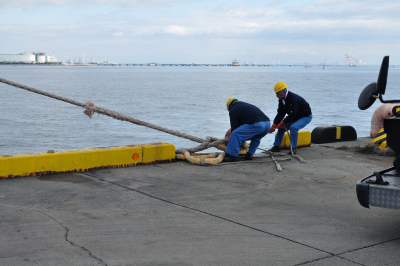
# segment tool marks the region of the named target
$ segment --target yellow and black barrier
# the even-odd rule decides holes
[[[299,130],[298,133],[298,138],[296,147],[306,147],[311,145],[311,134],[309,131],[303,130]],[[290,138],[287,132],[285,132],[284,135],[282,142],[280,146],[282,148],[290,148],[290,142],[291,144]],[[275,136],[276,138],[276,134],[277,134],[276,132]]]
[[[142,164],[148,164],[169,161],[175,159],[175,149],[174,145],[165,143],[149,143],[151,144],[132,145],[113,147],[57,151],[50,150],[46,153],[3,155],[0,158],[0,179],[29,176],[37,176],[49,174],[72,172],[79,172],[97,169],[123,167],[127,167]]]
[[[384,130],[384,128],[382,128],[377,135],[373,140],[372,143],[379,145],[379,148],[382,149],[386,148],[387,144],[387,135]]]
[[[311,142],[317,144],[330,143],[340,141],[348,141],[357,140],[357,134],[354,128],[350,126],[342,126],[332,125],[334,126],[326,127],[317,127],[312,131],[311,136]]]

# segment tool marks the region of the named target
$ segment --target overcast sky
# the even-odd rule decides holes
[[[321,63],[321,62],[345,64],[345,54],[368,64],[380,64],[384,55],[390,55],[390,64],[400,64],[400,1],[390,0],[250,0],[230,0],[224,1],[212,0],[19,0],[0,0],[0,53],[14,54],[26,51],[39,51],[54,54],[58,61],[79,60],[83,52],[85,61],[99,62],[108,60],[119,63],[229,63],[236,57],[243,63],[272,64]]]

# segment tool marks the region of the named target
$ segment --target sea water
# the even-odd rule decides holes
[[[278,66],[274,67],[258,66],[242,66],[238,67],[220,66],[73,66],[0,65],[0,77],[15,82],[83,103],[90,100],[96,105],[160,126],[202,138],[208,136],[223,138],[230,127],[226,101],[231,97],[256,105],[272,120],[276,114],[278,102],[273,90],[274,84],[279,81],[286,82],[289,90],[302,96],[309,102],[313,113],[313,121],[303,129],[310,131],[319,126],[344,125],[354,126],[359,137],[366,137],[370,135],[371,118],[374,111],[381,104],[378,99],[369,110],[361,111],[358,107],[358,98],[362,90],[369,84],[377,80],[380,66],[358,67],[332,66],[315,66],[308,68],[300,66]],[[84,108],[21,89],[0,83],[1,106],[0,129],[0,154],[12,154],[45,152],[49,150],[62,150],[103,147],[160,142],[172,143],[178,148],[190,148],[199,145],[197,143],[142,126],[96,114],[91,119],[83,113]],[[400,72],[399,68],[390,68],[385,100],[399,99]],[[262,139],[260,148],[268,148],[272,146],[274,136],[270,134]]]

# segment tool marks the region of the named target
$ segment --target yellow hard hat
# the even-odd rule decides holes
[[[227,100],[226,107],[227,105],[227,110],[229,110],[229,107],[232,102],[237,101],[239,101],[235,98],[230,98]]]
[[[287,85],[283,82],[279,82],[275,84],[274,89],[275,93],[277,93],[287,88]]]

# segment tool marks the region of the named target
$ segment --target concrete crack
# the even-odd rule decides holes
[[[73,246],[81,249],[88,253],[90,257],[91,257],[99,261],[102,265],[107,266],[107,265],[104,261],[97,257],[92,254],[91,251],[84,247],[79,245],[74,242],[70,240],[69,240],[68,236],[70,229],[67,227],[63,225],[63,224],[53,217],[46,213],[44,213],[38,210],[32,209],[35,211],[50,218],[51,219],[56,223],[61,226],[65,230],[64,239],[69,243]]]
[[[101,181],[136,192],[143,195],[163,202],[183,208],[198,212],[224,221],[241,226],[242,227],[250,229],[259,232],[285,240],[293,243],[299,245],[321,252],[328,254],[328,256],[311,261],[309,261],[299,264],[295,265],[305,265],[312,262],[332,257],[336,257],[344,260],[360,265],[364,265],[353,261],[339,256],[339,254],[335,254],[331,252],[327,251],[299,242],[283,236],[273,233],[251,226],[242,223],[211,213],[187,206],[178,203],[156,196],[149,194],[133,188],[127,187],[123,185],[110,181],[105,180],[88,173],[84,173],[87,175],[100,181]]]
[[[294,266],[307,265],[307,264],[319,261],[330,258],[335,257],[351,262],[358,265],[366,266],[366,265],[350,260],[339,256],[337,253],[336,255],[328,256],[320,258],[313,260],[307,261],[299,264],[295,264]]]
[[[70,229],[64,225],[56,219],[48,214],[43,212],[36,209],[19,206],[6,205],[2,204],[4,206],[10,207],[13,208],[29,210],[34,211],[48,217],[60,226],[65,229],[64,239],[71,245],[75,247],[79,248],[83,250],[89,254],[89,256],[98,261],[102,264],[101,265],[107,266],[107,265],[104,261],[99,258],[95,256],[86,248],[77,244],[70,240],[69,240],[68,236]]]
[[[366,246],[365,246],[351,250],[346,251],[341,253],[335,254],[336,257],[349,261],[356,264],[363,265],[364,265],[348,259],[346,259],[340,256],[342,255],[365,249],[383,244],[391,242],[400,240],[400,238],[395,238],[390,240],[384,241]],[[328,258],[333,256],[329,256],[329,257],[317,259],[315,260],[306,262],[298,265],[306,265],[306,264],[314,262]]]

